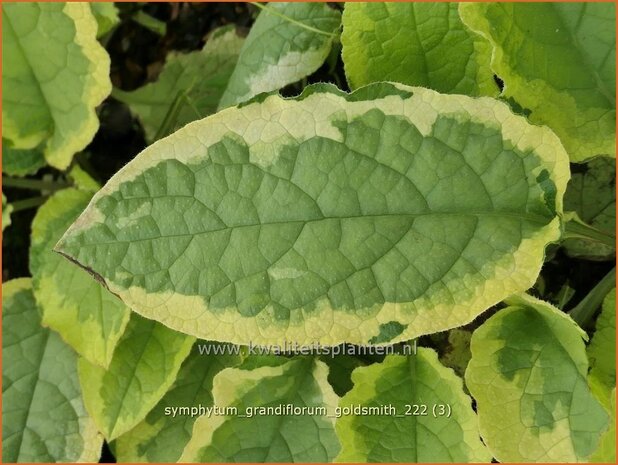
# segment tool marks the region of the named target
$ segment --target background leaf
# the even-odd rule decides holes
[[[173,383],[183,361],[189,353],[194,339],[171,330],[151,320],[146,320],[133,313],[125,332],[116,349],[108,369],[92,364],[85,359],[79,359],[78,370],[85,404],[98,427],[108,441],[112,440],[136,426],[161,399]]]
[[[533,123],[548,125],[559,136],[574,163],[601,154],[615,157],[615,132],[616,118],[615,95],[616,80],[615,69],[615,3],[494,3],[462,3],[459,8],[462,20],[471,29],[490,42],[492,49],[492,69],[504,82],[504,96],[513,98],[523,107],[531,111],[529,117]]]
[[[343,16],[342,51],[346,74],[350,87],[357,88],[377,81],[395,81],[410,85],[427,87],[441,92],[471,95],[496,95],[500,92],[490,68],[491,47],[483,39],[468,31],[459,18],[458,3],[366,2],[350,2],[346,3]]]
[[[256,414],[248,418],[246,408],[273,407],[291,405],[295,407],[308,409],[323,408],[331,416],[339,400],[327,381],[327,367],[321,362],[309,357],[287,360],[281,357],[254,357],[238,368],[225,369],[215,376],[213,384],[214,404],[220,408],[236,407],[239,415],[200,417],[195,423],[191,440],[187,445],[179,461],[186,462],[330,462],[340,449],[334,430],[333,419],[309,409],[303,415],[274,415]]]
[[[95,108],[110,93],[109,56],[96,40],[97,24],[87,3],[33,3],[2,3],[3,20],[2,39],[4,53],[2,74],[3,86],[2,104],[3,108],[3,134],[16,148],[31,149],[45,141],[44,155],[50,165],[65,170],[76,152],[83,149],[92,139],[99,126]]]
[[[604,157],[598,157],[579,167],[577,171],[573,173],[566,190],[564,201],[566,211],[575,211],[583,221],[601,231],[615,235],[616,211],[616,159]],[[602,243],[579,239],[567,239],[560,244],[566,248],[566,252],[573,257],[601,260],[611,259],[615,253],[615,249]]]
[[[317,70],[324,62],[329,54],[333,41],[340,26],[341,14],[324,3],[300,3],[266,3],[256,20],[241,50],[239,59],[219,104],[219,109],[225,108],[246,101],[260,93],[273,91],[295,82]]]
[[[587,336],[568,316],[549,304],[525,295],[510,298],[507,302],[511,306],[500,311],[489,319],[474,332],[471,344],[472,357],[466,372],[466,384],[476,402],[483,440],[496,459],[503,462],[568,462],[585,461],[595,449],[607,425],[607,415],[588,387],[586,380],[588,365],[583,338]]]
[[[337,419],[336,428],[342,444],[342,450],[336,461],[343,462],[390,462],[413,463],[446,462],[491,462],[491,456],[479,438],[478,421],[471,404],[471,399],[463,391],[463,382],[452,371],[441,365],[435,352],[431,349],[419,348],[417,354],[409,356],[387,356],[383,362],[356,369],[352,376],[354,387],[339,403],[341,408],[354,407],[383,409],[392,406],[396,411],[392,413],[361,415],[344,415]],[[444,408],[444,416],[434,416],[434,405],[437,409]],[[447,408],[452,412],[446,416]]]
[[[41,326],[40,315],[32,292],[30,279],[17,279],[4,283],[2,287],[2,373],[3,377],[2,412],[2,463],[21,462],[97,462],[101,452],[102,438],[84,407],[77,376],[77,357],[70,347],[63,343],[57,334]]]
[[[115,458],[120,462],[176,462],[191,438],[191,432],[198,415],[186,415],[182,414],[175,416],[165,413],[170,409],[182,407],[196,408],[213,406],[212,384],[214,376],[225,368],[235,366],[241,362],[241,356],[234,353],[234,348],[227,345],[198,341],[183,364],[173,385],[153,410],[149,412],[145,419],[132,429],[118,438],[114,443]],[[210,345],[213,351],[203,356],[198,349],[197,344]]]
[[[57,192],[40,207],[32,224],[32,233],[30,255],[30,270],[32,274],[34,292],[41,309],[43,324],[55,330],[83,357],[95,364],[105,367],[109,365],[115,348],[129,320],[130,309],[81,268],[70,262],[52,250],[54,245],[70,225],[86,207],[93,194],[72,188]]]
[[[148,140],[152,141],[159,137],[163,137],[190,122],[207,116],[215,112],[235,66],[244,40],[239,37],[233,27],[225,27],[214,31],[202,50],[185,54],[171,53],[168,57],[164,67],[156,81],[133,91],[127,92],[117,89],[112,92],[114,97],[128,104],[141,120]]]

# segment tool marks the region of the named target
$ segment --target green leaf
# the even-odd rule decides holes
[[[455,328],[448,332],[448,342],[444,354],[440,357],[440,361],[446,366],[453,369],[457,375],[463,376],[471,357],[470,345],[471,337],[471,331]]]
[[[129,105],[132,111],[138,115],[143,125],[148,140],[154,140],[162,126],[171,119],[168,131],[163,131],[158,135],[162,137],[192,121],[199,119],[215,112],[237,61],[243,41],[236,33],[234,27],[225,27],[215,31],[202,50],[185,54],[170,53],[163,69],[156,82],[150,83],[134,91],[128,92],[114,89],[113,96]]]
[[[113,2],[89,2],[88,4],[96,20],[98,28],[97,31],[97,37],[101,37],[108,33],[112,29],[120,22],[118,15],[118,10]]]
[[[340,449],[334,428],[334,419],[328,416],[333,414],[339,400],[327,381],[327,366],[311,357],[288,359],[280,357],[265,358],[253,357],[238,368],[225,369],[215,376],[213,384],[214,405],[219,407],[219,415],[199,417],[195,423],[192,436],[181,457],[180,462],[330,462]],[[276,408],[286,409],[298,409],[297,413],[276,413]],[[236,414],[227,411],[230,407],[236,409]],[[269,415],[267,408],[273,410]]]
[[[92,197],[92,193],[71,189],[66,189],[56,193],[40,207],[33,221],[30,255],[30,270],[33,277],[34,292],[43,314],[43,324],[55,330],[83,357],[96,364],[107,367],[111,361],[113,352],[129,321],[130,311],[125,305],[85,271],[52,251],[54,245],[70,225],[86,207]]]
[[[271,3],[261,6],[262,10],[255,22],[241,50],[239,59],[219,104],[219,110],[245,101],[261,93],[273,91],[295,82],[315,72],[324,62],[328,56],[340,25],[341,17],[339,12],[331,8],[325,3],[304,3]]]
[[[607,425],[607,416],[601,406],[591,393],[586,381],[588,366],[584,343],[585,333],[568,316],[549,304],[524,294],[507,299],[509,307],[500,311],[489,319],[473,333],[471,345],[472,357],[466,372],[466,384],[476,401],[483,440],[498,461],[506,462],[567,462],[584,461],[595,449]]]
[[[97,24],[87,3],[33,3],[2,3],[3,83],[2,106],[2,120],[3,136],[17,149],[32,149],[45,141],[44,154],[49,164],[60,169],[65,169],[76,152],[83,149],[92,139],[99,126],[95,108],[110,93],[109,57],[96,38]]]
[[[596,322],[596,329],[587,350],[590,367],[589,378],[592,390],[606,407],[609,411],[610,407],[609,394],[616,386],[616,291],[615,287],[604,299],[601,312]]]
[[[37,148],[33,149],[20,150],[9,147],[3,138],[2,147],[2,173],[11,176],[19,176],[21,177],[34,174],[41,168],[45,166],[46,162],[41,151]]]
[[[504,95],[515,99],[517,103],[531,111],[529,118],[532,122],[548,125],[559,136],[574,163],[601,154],[615,156],[615,5],[611,3],[504,3],[491,2],[487,3],[460,3],[460,17],[468,27],[489,41],[493,49],[491,67],[504,82]]]
[[[10,216],[13,209],[11,205],[7,203],[7,199],[3,192],[2,194],[2,231],[11,224],[11,218]]]
[[[83,169],[77,164],[71,167],[71,168],[67,174],[69,179],[70,179],[75,187],[81,191],[88,192],[93,194],[101,188],[100,184]]]
[[[419,348],[416,355],[406,356],[390,355],[381,363],[356,369],[352,375],[354,388],[340,400],[341,417],[337,419],[336,428],[343,448],[336,460],[340,462],[402,462],[407,463],[448,462],[491,462],[491,456],[479,438],[478,420],[472,408],[470,397],[464,393],[462,380],[451,370],[441,365],[435,352],[431,349]],[[375,408],[374,413],[347,413],[345,409],[363,409],[368,412]]]
[[[313,86],[297,99],[283,99],[275,95],[203,119],[148,147],[97,193],[89,207],[56,245],[57,249],[93,272],[133,310],[177,330],[209,340],[247,344],[270,344],[288,340],[301,344],[392,343],[462,325],[509,295],[532,287],[540,269],[546,243],[558,239],[562,198],[568,176],[567,157],[556,137],[546,128],[532,126],[497,100],[438,94],[427,89],[380,83],[347,95],[330,86]]]
[[[616,159],[604,157],[599,157],[590,161],[573,174],[567,186],[564,200],[565,210],[575,211],[584,222],[601,231],[615,235],[616,211]],[[616,249],[602,243],[579,239],[567,239],[560,244],[565,247],[569,256],[593,259],[611,259]]]
[[[42,327],[40,317],[32,291],[30,279],[18,279],[4,283],[2,287],[2,373],[3,377],[2,412],[2,463],[27,462],[95,462],[99,460],[103,440],[83,406],[77,374],[77,356],[54,332]]]
[[[111,362],[107,370],[84,359],[79,359],[78,370],[85,404],[98,427],[109,442],[134,427],[144,419],[150,410],[154,408],[174,382],[182,363],[189,353],[194,339],[171,330],[151,320],[146,320],[133,313],[125,332],[114,352]]]
[[[360,359],[360,358],[343,354],[333,356],[329,354],[321,356],[320,360],[324,362],[329,368],[328,381],[337,395],[342,396],[352,389],[353,385],[351,377],[352,372],[357,368],[366,364]]]
[[[191,432],[198,414],[178,414],[178,408],[182,406],[197,409],[213,407],[212,387],[214,376],[223,369],[239,364],[241,359],[239,350],[235,355],[233,349],[240,347],[200,342],[201,347],[195,346],[189,356],[184,362],[173,386],[142,422],[116,440],[114,444],[115,459],[119,462],[177,462],[191,436]],[[198,349],[209,346],[210,353],[202,355]],[[195,399],[193,404],[187,404]]]
[[[607,431],[602,437],[597,450],[591,455],[590,460],[591,463],[616,463],[616,388],[614,387],[609,394],[608,397],[610,417],[610,425]]]
[[[443,93],[459,93],[473,96],[484,95],[496,96],[499,90],[489,66],[491,53],[490,46],[483,40],[467,30],[459,18],[458,3],[397,3],[391,2],[353,3],[345,3],[341,41],[343,45],[342,55],[347,79],[353,89],[378,81],[395,81],[410,85],[428,87]]]

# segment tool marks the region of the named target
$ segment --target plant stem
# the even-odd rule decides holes
[[[568,312],[571,317],[582,327],[586,326],[598,310],[609,291],[616,286],[616,268],[614,267],[575,307]]]
[[[70,186],[70,184],[65,182],[57,182],[45,181],[34,179],[28,179],[8,177],[2,176],[2,187],[8,187],[19,188],[33,190],[43,190],[56,191]]]
[[[565,238],[580,238],[582,239],[601,243],[613,248],[616,248],[616,238],[612,235],[599,230],[593,227],[580,222],[571,220],[565,223]]]
[[[35,208],[43,204],[50,197],[46,196],[39,196],[10,203],[12,209],[12,213],[18,212],[24,210]]]
[[[337,37],[337,34],[327,32],[313,27],[289,17],[267,6],[261,4],[257,2],[249,2],[253,5],[257,7],[283,19],[289,22],[307,30],[330,37],[335,38]]]

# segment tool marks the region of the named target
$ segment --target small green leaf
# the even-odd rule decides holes
[[[85,192],[94,193],[101,188],[100,184],[94,179],[83,169],[79,165],[75,164],[76,165],[72,166],[68,173],[68,177],[72,182],[75,187],[80,190]]]
[[[459,18],[458,3],[351,2],[345,4],[341,41],[343,45],[342,55],[345,66],[346,76],[351,87],[356,88],[378,81],[395,81],[410,85],[423,86],[445,93],[459,93],[473,96],[484,95],[496,96],[499,90],[489,66],[491,53],[490,46],[483,40],[467,30]]]
[[[85,147],[92,139],[99,126],[95,108],[112,90],[109,75],[110,58],[96,39],[97,25],[87,3],[31,3],[2,3],[2,36],[3,52],[2,135],[10,141],[15,148],[30,149],[45,141],[44,154],[49,164],[60,169],[66,169],[74,154]]]
[[[523,294],[507,299],[509,307],[500,311],[489,319],[473,333],[471,345],[472,357],[466,372],[466,384],[476,401],[483,440],[496,459],[503,462],[569,462],[584,461],[595,449],[607,425],[607,415],[588,387],[586,380],[588,365],[583,338],[587,336],[572,319],[551,305]]]
[[[486,39],[493,47],[491,67],[504,82],[504,95],[515,99],[517,103],[531,111],[529,117],[532,122],[548,125],[559,136],[574,163],[601,154],[615,157],[615,127],[616,123],[615,90],[616,85],[615,64],[615,3],[560,2],[552,3],[526,3],[470,2],[459,5],[461,18],[468,27]]]
[[[88,3],[97,22],[98,29],[97,30],[97,37],[101,37],[108,33],[112,29],[120,22],[118,15],[118,10],[113,2],[90,2]]]
[[[432,90],[389,84],[374,84],[348,95],[326,85],[310,86],[301,97],[285,100],[274,94],[194,123],[147,148],[108,182],[55,247],[93,272],[132,309],[169,327],[208,340],[246,344],[270,344],[290,340],[299,344],[392,343],[462,325],[509,295],[531,287],[539,273],[546,244],[559,238],[559,216],[568,175],[568,159],[557,137],[546,128],[532,126],[497,100],[438,94]]]
[[[458,375],[463,376],[471,357],[470,345],[471,337],[471,332],[467,330],[455,328],[448,332],[448,344],[443,355],[440,357],[440,361],[446,366],[453,369]]]
[[[34,174],[46,164],[42,151],[37,148],[32,149],[20,150],[9,147],[4,138],[2,141],[2,173],[11,176],[17,176],[21,177]]]
[[[79,359],[78,370],[85,404],[98,427],[109,442],[131,429],[141,422],[163,397],[175,380],[182,363],[189,353],[194,339],[171,330],[151,320],[147,320],[133,313],[126,330],[114,352],[111,362],[107,370],[84,359]]]
[[[95,462],[99,460],[103,440],[83,405],[77,373],[77,357],[70,347],[63,343],[57,334],[41,326],[40,315],[32,292],[30,279],[17,279],[2,284],[2,373],[3,377],[2,412],[2,463],[27,462]]]
[[[132,429],[119,437],[114,444],[115,459],[119,462],[147,462],[152,463],[161,462],[176,463],[190,439],[193,426],[198,415],[178,410],[181,406],[199,410],[213,407],[212,387],[214,376],[224,368],[235,366],[241,362],[240,351],[235,355],[231,346],[201,342],[202,347],[210,345],[212,352],[202,355],[196,344],[188,358],[184,362],[172,387],[145,419]],[[192,405],[187,403],[196,400]]]
[[[565,210],[575,211],[582,221],[601,231],[615,235],[616,211],[616,160],[612,158],[598,157],[581,166],[584,171],[576,171],[572,176],[567,186],[564,200]],[[615,252],[615,248],[599,242],[572,238],[564,240],[561,245],[565,247],[569,256],[591,259],[611,259]]]
[[[301,3],[267,3],[256,20],[241,50],[239,59],[219,104],[219,110],[245,101],[261,93],[273,91],[295,82],[317,70],[328,56],[340,25],[341,17],[340,13],[324,3]]]
[[[13,207],[9,204],[8,204],[6,196],[2,192],[2,231],[11,224],[11,218],[10,216],[13,209]]]
[[[214,405],[219,407],[221,413],[198,418],[194,426],[192,437],[180,458],[180,462],[330,462],[340,449],[334,428],[334,419],[327,416],[333,414],[339,400],[327,381],[328,370],[325,364],[310,357],[287,359],[280,357],[252,357],[238,368],[227,368],[215,376],[213,384]],[[261,408],[273,408],[272,413],[260,412]],[[236,409],[236,413],[223,411],[228,408]],[[281,408],[284,413],[277,414],[275,408]],[[298,409],[296,413],[292,413],[286,409]]]
[[[132,111],[138,115],[143,125],[148,140],[154,140],[157,133],[167,120],[174,119],[169,124],[171,132],[194,120],[200,119],[215,112],[237,61],[243,41],[236,33],[234,27],[223,27],[213,33],[202,50],[185,54],[170,54],[162,71],[157,80],[131,92],[114,89],[113,96],[129,105]],[[159,136],[164,136],[168,134],[160,132]]]
[[[602,306],[602,310],[596,322],[596,329],[587,350],[590,365],[589,380],[593,391],[608,410],[610,409],[609,392],[616,387],[616,291],[614,287],[605,298]]]
[[[43,324],[55,330],[83,357],[94,363],[105,367],[109,365],[115,348],[124,331],[129,319],[130,311],[122,302],[91,277],[86,271],[53,252],[52,248],[68,227],[87,206],[93,194],[79,191],[75,189],[65,189],[54,194],[37,212],[32,224],[32,233],[30,255],[30,268],[33,278],[34,292],[43,314]]]
[[[480,440],[477,417],[472,409],[470,397],[464,393],[462,380],[455,375],[453,371],[441,365],[435,352],[431,349],[419,348],[416,355],[407,356],[389,355],[380,363],[356,369],[352,375],[354,388],[342,398],[339,404],[342,416],[337,419],[336,428],[343,448],[336,460],[340,462],[401,462],[408,463],[449,462],[491,462],[491,456]],[[347,413],[346,408],[364,409],[368,412],[375,408],[374,413]]]

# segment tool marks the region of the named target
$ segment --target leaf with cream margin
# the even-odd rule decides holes
[[[55,248],[90,270],[133,310],[177,330],[205,339],[242,344],[281,344],[285,339],[299,344],[392,343],[462,325],[507,296],[533,286],[542,264],[546,244],[559,238],[563,195],[568,177],[568,158],[556,136],[546,128],[533,126],[494,99],[439,94],[428,89],[377,83],[348,95],[329,85],[310,86],[301,96],[287,100],[272,94],[191,124],[147,148],[107,183]]]
[[[129,105],[132,111],[138,115],[143,125],[147,138],[152,141],[156,138],[157,133],[169,118],[173,118],[170,128],[172,132],[190,122],[202,118],[215,112],[235,66],[244,40],[236,34],[234,27],[223,27],[213,32],[202,50],[185,54],[173,53],[168,56],[166,63],[157,80],[133,91],[128,92],[114,89],[112,95],[119,100]],[[160,137],[168,135],[161,133]]]
[[[78,370],[85,405],[100,430],[109,442],[131,429],[141,422],[163,397],[174,382],[182,363],[189,353],[195,339],[172,330],[154,321],[145,319],[133,313],[125,332],[115,350],[109,367],[105,369],[84,359],[79,359]]]
[[[616,159],[606,157],[598,157],[591,160],[586,165],[580,165],[579,169],[573,173],[565,191],[564,206],[565,211],[575,211],[582,221],[602,232],[615,235],[616,213]],[[604,260],[611,259],[615,253],[615,248],[599,242],[575,238],[569,238],[560,243],[569,256],[589,259]]]
[[[342,462],[377,462],[408,463],[451,462],[466,463],[491,461],[491,456],[481,441],[479,435],[477,418],[473,410],[471,398],[463,392],[463,381],[451,370],[441,365],[434,350],[420,347],[416,354],[410,356],[388,355],[383,362],[354,370],[352,377],[354,388],[340,400],[339,406],[344,414],[346,408],[363,409],[374,414],[346,414],[337,419],[336,428],[343,449],[335,461]],[[394,412],[380,414],[386,406],[394,408]]]
[[[30,254],[30,271],[33,277],[34,293],[41,309],[43,324],[52,328],[83,357],[95,364],[105,367],[109,365],[115,348],[129,320],[130,310],[125,304],[96,281],[85,271],[52,250],[54,245],[70,225],[87,206],[93,194],[71,188],[59,191],[49,198],[38,210],[32,224],[32,230]]]
[[[198,418],[194,425],[192,436],[179,461],[184,462],[267,462],[303,463],[308,462],[331,462],[339,450],[339,443],[335,433],[333,415],[339,399],[327,382],[328,367],[323,363],[312,357],[288,359],[281,357],[250,357],[240,367],[225,369],[216,375],[213,382],[213,401],[220,413]],[[236,409],[236,414],[225,410],[229,408]],[[283,412],[277,413],[276,408],[282,408]]]
[[[481,95],[498,96],[499,90],[490,68],[491,48],[487,42],[468,30],[459,19],[458,3],[452,2],[417,3],[407,2],[350,2],[345,4],[343,16],[342,53],[347,79],[351,87],[355,88],[379,81],[394,81],[406,84],[427,87],[440,92],[477,96]]]
[[[211,350],[208,354],[201,354],[197,344],[193,347],[192,352],[184,362],[172,387],[159,402],[137,426],[117,438],[113,445],[115,458],[119,462],[171,463],[177,461],[191,438],[191,432],[198,415],[187,415],[177,410],[182,406],[199,409],[213,407],[212,385],[214,376],[225,368],[235,366],[241,362],[240,350],[234,352],[241,347],[198,341],[203,347],[209,346]],[[186,405],[190,400],[194,400],[194,404]]]
[[[584,341],[586,335],[572,319],[551,305],[522,293],[506,300],[508,307],[493,315],[473,333],[471,344],[472,357],[466,371],[466,385],[476,402],[482,439],[497,460],[503,462],[570,462],[585,461],[595,449],[608,424],[607,414],[589,389],[586,379],[588,367]]]
[[[291,2],[287,3],[268,3],[263,6],[241,50],[239,59],[219,104],[219,110],[248,100],[261,93],[274,91],[299,80],[316,71],[324,62],[328,56],[340,25],[341,17],[340,13],[325,3]]]
[[[614,287],[605,298],[602,305],[602,310],[596,322],[596,328],[590,343],[587,349],[588,358],[590,363],[589,383],[593,391],[608,410],[611,408],[610,401],[610,393],[616,386],[616,291]]]
[[[529,118],[534,123],[548,125],[560,138],[574,163],[601,154],[615,157],[615,143],[616,107],[615,103],[616,71],[615,31],[616,11],[614,3],[559,2],[553,3],[472,2],[459,4],[460,17],[468,27],[489,41],[493,50],[491,65],[493,70],[504,82],[503,95],[508,98],[512,97],[519,105],[530,110]]]
[[[77,372],[77,356],[69,346],[64,343],[56,333],[42,326],[39,312],[31,289],[31,280],[22,278],[6,282],[2,286],[2,371],[3,378],[2,409],[2,463],[29,462],[97,462],[100,457],[103,439],[83,405]]]
[[[97,24],[87,3],[6,3],[2,3],[2,39],[3,49],[2,86],[2,136],[10,141],[15,149],[32,149],[45,142],[43,152],[48,163],[58,169],[68,168],[74,154],[84,148],[91,141],[99,126],[95,109],[112,90],[109,76],[110,60],[106,52],[96,39]]]

